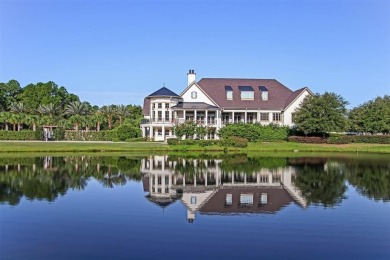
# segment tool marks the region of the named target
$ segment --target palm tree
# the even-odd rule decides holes
[[[36,110],[36,112],[43,116],[48,116],[52,118],[54,118],[57,113],[58,113],[59,107],[55,105],[52,103],[45,105],[39,105],[39,106]]]
[[[87,107],[85,104],[78,101],[77,101],[69,103],[67,106],[66,106],[64,114],[67,115],[73,116],[74,115],[80,115],[78,116],[87,115],[89,112]]]
[[[36,127],[37,123],[41,120],[40,119],[38,115],[28,114],[25,119],[27,124],[32,125],[32,130],[35,131],[36,131]]]
[[[10,111],[13,113],[28,113],[28,109],[24,104],[23,102],[18,102],[20,103],[12,103],[10,106]]]
[[[91,114],[90,120],[94,125],[96,127],[96,131],[100,131],[101,122],[102,124],[105,120],[105,117],[101,111],[99,110],[97,111],[92,115]]]
[[[10,123],[10,119],[12,115],[11,113],[7,112],[1,112],[0,115],[0,122],[3,122],[4,124],[4,128],[7,132],[9,130],[8,127],[8,123]]]
[[[18,102],[20,103],[12,103],[10,106],[10,110],[15,116],[13,117],[13,121],[16,122],[17,126],[17,130],[19,131],[21,130],[21,126],[26,120],[26,113],[28,112],[28,108],[25,106],[23,102]],[[14,126],[14,132],[15,130],[15,124]]]
[[[130,115],[130,112],[127,107],[122,104],[122,105],[117,106],[116,109],[116,113],[114,113],[118,116],[119,120],[119,124],[122,125],[123,118],[124,118]]]
[[[115,114],[115,105],[112,105],[108,106],[103,106],[100,110],[102,114],[106,116],[108,124],[108,128],[111,129],[112,125],[112,119]]]
[[[67,106],[66,106],[64,114],[70,116],[69,121],[73,123],[75,126],[75,130],[78,131],[79,127],[80,124],[85,122],[85,120],[84,116],[88,114],[89,112],[89,110],[85,104],[78,101],[77,101],[69,103]]]

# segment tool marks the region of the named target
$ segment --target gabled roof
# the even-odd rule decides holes
[[[203,78],[198,83],[198,85],[207,95],[211,97],[218,106],[224,109],[235,109],[239,108],[246,109],[264,109],[269,110],[273,109],[278,110],[283,110],[287,100],[293,92],[293,91],[274,79],[249,79],[215,78]],[[250,86],[254,92],[254,100],[241,100],[240,89],[243,86]],[[266,102],[261,99],[261,93],[259,86],[265,87],[268,91],[269,98]],[[227,100],[226,95],[226,86],[230,86],[233,91],[233,100]]]
[[[161,96],[176,97],[181,97],[175,93],[167,88],[166,87],[162,87],[162,88],[153,93],[148,96],[149,97]]]
[[[305,88],[302,88],[293,92],[287,99],[285,104],[285,108],[287,108],[299,95],[306,90],[308,90],[311,94],[310,89],[309,91],[307,87],[303,87]]]

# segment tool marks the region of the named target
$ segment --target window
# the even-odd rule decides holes
[[[168,121],[169,121],[169,111],[165,111],[165,120]]]
[[[196,196],[191,196],[191,204],[196,204],[197,200]]]
[[[225,86],[226,96],[227,100],[233,100],[233,90],[231,86]]]
[[[244,100],[254,100],[254,92],[252,91],[241,91],[241,99]]]
[[[158,108],[162,108],[162,103],[157,103],[158,107]]]
[[[267,204],[267,193],[262,193],[261,196],[261,204]]]
[[[170,130],[165,130],[165,136],[169,136],[170,134]]]
[[[232,194],[226,194],[225,204],[230,206],[231,204],[232,206]]]
[[[262,99],[263,101],[267,101],[268,99],[268,91],[263,91],[261,94]]]
[[[264,86],[259,86],[259,90],[261,94],[261,97],[263,101],[267,101],[268,99],[268,89]]]
[[[227,100],[233,100],[233,91],[228,91],[227,90],[226,95]]]
[[[158,131],[158,135],[161,136],[162,134],[162,130],[160,128]]]
[[[237,87],[239,88],[241,95],[241,100],[254,100],[254,91],[252,87],[250,86],[241,86]]]
[[[152,108],[154,109],[156,107],[156,103],[152,103]]]
[[[269,113],[260,113],[260,120],[263,121],[269,121]]]
[[[158,176],[157,179],[157,184],[160,185],[162,184],[162,180],[161,176]]]
[[[281,113],[273,113],[273,121],[281,121]]]
[[[248,205],[252,205],[253,203],[253,194],[241,194],[240,197],[240,204]]]
[[[158,120],[162,120],[162,111],[158,111]]]
[[[192,91],[191,93],[191,97],[192,99],[196,99],[197,97],[197,92],[196,91]]]
[[[166,109],[169,108],[169,103],[165,103],[165,107]]]
[[[293,124],[294,123],[296,122],[296,113],[292,113],[291,116],[292,120],[291,118]]]

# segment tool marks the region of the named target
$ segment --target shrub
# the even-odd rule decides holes
[[[327,141],[327,139],[326,138],[318,137],[299,136],[298,136],[292,136],[288,137],[288,139],[289,142],[307,143],[326,143]]]
[[[71,131],[67,130],[66,132],[65,130],[65,140],[72,141],[111,141],[115,138],[117,138],[117,134],[116,130],[96,131],[90,131],[86,132],[80,131]]]
[[[248,143],[248,139],[234,136],[230,137],[223,139],[219,141],[220,145],[224,147],[237,147],[242,148],[247,147]]]
[[[234,136],[244,138],[248,140],[253,142],[258,141],[278,141],[287,140],[289,128],[285,127],[274,124],[267,125],[255,124],[246,124],[240,123],[238,124],[231,124],[224,127],[219,130],[218,134],[221,138],[225,139]]]
[[[124,140],[127,142],[142,142],[146,141],[146,138],[140,137],[136,138],[132,138]]]
[[[184,139],[186,140],[182,140],[181,139],[180,144],[185,145],[194,145],[196,142],[196,140],[190,139]]]
[[[199,140],[198,142],[199,146],[203,147],[215,145],[219,143],[218,140]]]
[[[56,128],[53,131],[55,140],[64,140],[65,138],[65,132],[64,128],[60,127]]]
[[[390,144],[390,135],[365,135],[347,136],[343,135],[343,136],[338,135],[340,136],[332,136],[328,138],[327,142],[331,144],[337,144],[358,143],[369,143],[386,144]]]
[[[41,127],[37,127],[35,133],[35,139],[38,140],[42,140],[44,139],[44,135],[43,128]]]
[[[28,130],[16,131],[8,131],[0,130],[0,140],[36,140],[36,135],[35,131]]]
[[[179,140],[176,138],[168,138],[167,140],[167,144],[170,145],[175,145],[179,144]]]
[[[128,125],[122,125],[117,128],[117,138],[122,141],[124,141],[131,138],[137,138],[141,136],[141,130],[138,128]]]

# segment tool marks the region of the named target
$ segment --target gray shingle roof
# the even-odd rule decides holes
[[[175,93],[167,88],[166,87],[162,87],[162,88],[149,95],[148,97],[161,96],[166,96],[181,97]]]

